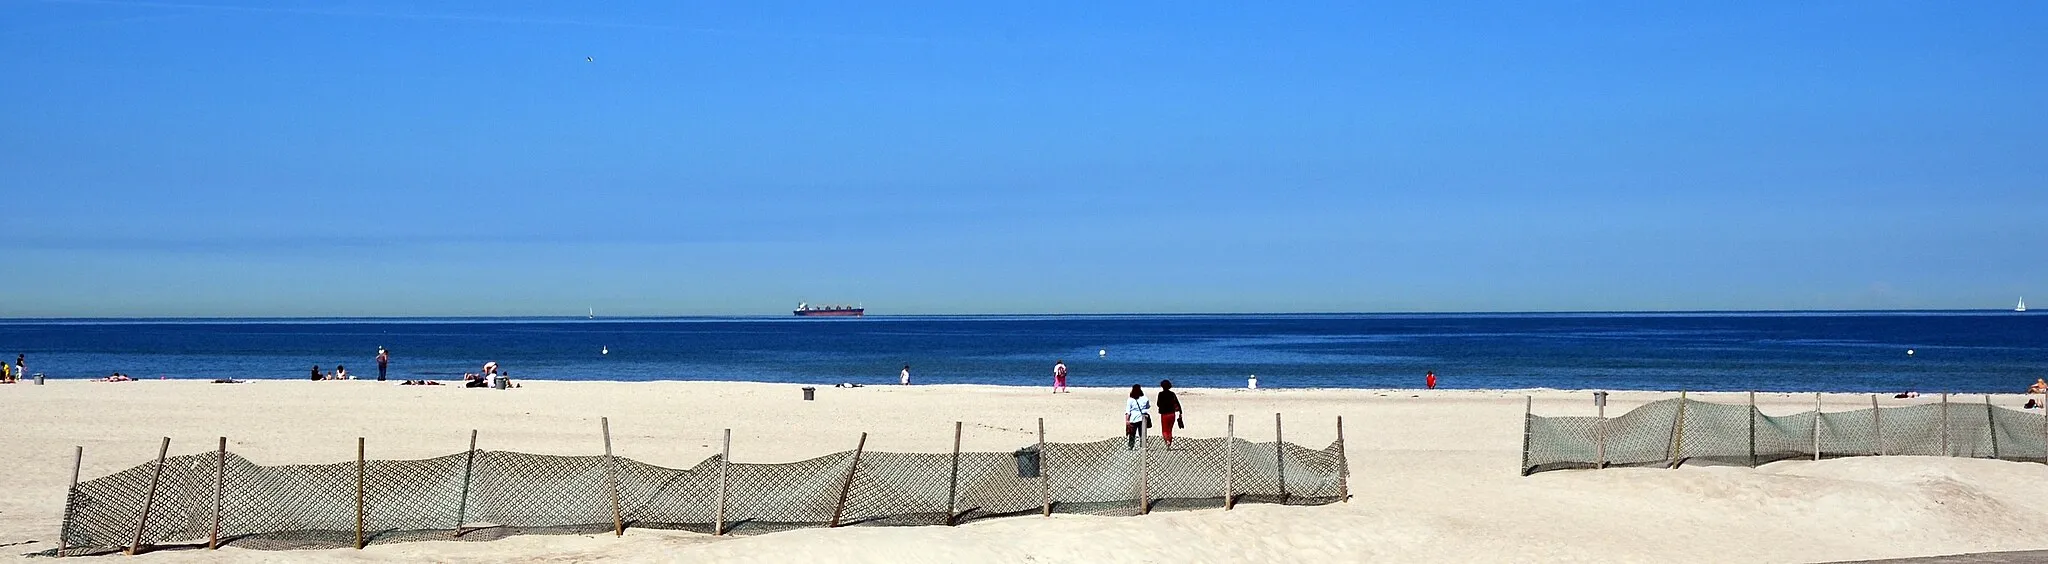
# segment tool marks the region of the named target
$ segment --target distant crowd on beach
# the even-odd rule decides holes
[[[18,382],[21,378],[28,375],[25,363],[25,354],[18,354],[13,364],[9,365],[4,361],[4,357],[0,357],[0,384],[10,384]]]
[[[1148,398],[1141,384],[1131,384],[1123,416],[1128,448],[1135,448],[1141,438],[1153,427],[1152,412],[1157,410],[1161,436],[1168,449],[1172,448],[1173,428],[1185,428],[1185,410],[1179,398],[1173,391],[1171,380],[1160,380],[1156,404]],[[1055,394],[1071,393],[1069,386],[1069,368],[1063,359],[1056,359],[1051,371],[1052,379],[1051,392]],[[1433,390],[1438,388],[1438,376],[1431,370],[1425,372],[1422,381],[1424,389]],[[908,386],[912,383],[911,366],[905,363],[898,374],[898,385]],[[1250,374],[1245,388],[1254,390],[1258,389],[1258,377]],[[837,387],[859,387],[862,385],[846,383]],[[1097,353],[1106,357],[1106,349]]]
[[[519,384],[513,382],[508,371],[503,370],[496,361],[486,361],[478,372],[471,372],[463,374],[463,388],[489,388],[500,389],[519,388]],[[336,365],[332,371],[324,371],[316,364],[309,373],[309,379],[315,381],[342,380],[352,380],[356,378],[342,365]],[[380,346],[375,357],[378,381],[387,381],[389,374],[390,354],[388,350]],[[402,381],[400,385],[438,386],[443,384],[431,380],[415,379]]]
[[[464,373],[464,388],[479,388],[502,389],[516,388],[520,386],[512,381],[508,372],[500,370],[498,363],[494,361],[485,362],[480,373]]]

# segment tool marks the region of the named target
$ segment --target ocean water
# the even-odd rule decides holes
[[[116,371],[147,379],[305,379],[310,367],[342,364],[359,377],[375,377],[374,353],[380,345],[392,351],[391,379],[451,379],[495,360],[516,378],[576,380],[737,380],[815,384],[893,384],[902,365],[911,364],[915,383],[1048,385],[1055,360],[1067,361],[1074,386],[1122,386],[1171,379],[1181,386],[1240,387],[1254,373],[1263,388],[1414,388],[1433,369],[1442,388],[1511,388],[1893,392],[2017,392],[2048,373],[2048,313],[1980,312],[1822,313],[1201,315],[1126,316],[881,316],[827,319],[803,318],[175,320],[0,320],[0,355],[26,354],[31,371],[57,378],[96,378]]]

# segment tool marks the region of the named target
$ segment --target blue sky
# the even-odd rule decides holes
[[[876,313],[959,313],[1997,308],[2028,294],[2048,298],[2048,5],[2035,2],[1716,3],[1713,7],[1568,2],[1228,5],[1221,3],[869,3],[102,1],[0,0],[0,286],[0,316],[547,315],[783,314],[798,301],[863,303]]]

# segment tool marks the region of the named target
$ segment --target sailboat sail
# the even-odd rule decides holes
[[[2023,297],[2022,297],[2013,311],[2019,312],[2023,312],[2027,310]]]

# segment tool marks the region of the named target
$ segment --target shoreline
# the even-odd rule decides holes
[[[1498,394],[1590,394],[1603,391],[1618,395],[1668,394],[1674,397],[1679,393],[1714,396],[1754,393],[1774,396],[1822,394],[1828,396],[1877,396],[1881,399],[1892,399],[1899,390],[1877,391],[1856,390],[1708,389],[1683,390],[1635,388],[1485,388],[1439,387],[1435,389],[1414,388],[1334,387],[1262,387],[1255,389],[1235,387],[1185,386],[1176,384],[1174,390],[1258,393],[1321,392],[1420,393],[1436,394],[1455,393]],[[907,386],[891,383],[862,383],[858,382],[812,383],[751,380],[682,379],[622,380],[588,379],[560,380],[556,379],[514,378],[516,383],[584,384],[732,384],[850,389],[855,388],[878,388],[885,389],[918,388],[1046,390],[1051,387],[1047,384],[918,383]],[[304,378],[253,378],[238,380],[234,383],[378,384],[400,386],[406,379],[396,378],[380,381],[373,379],[327,380],[315,381]],[[47,382],[124,384],[155,382],[163,383],[212,384],[217,382],[196,378],[139,378],[123,382],[107,382],[99,378],[46,378]],[[2025,398],[2044,394],[2019,392],[1950,391],[1914,391],[1921,397],[1939,396],[1945,393],[1954,396],[1991,396],[1995,398]],[[1125,390],[1129,384],[1106,386],[1070,385],[1074,389],[1103,390]],[[442,383],[438,387],[461,387],[462,379],[415,379]],[[1157,391],[1156,381],[1135,382],[1144,387],[1148,395]],[[12,385],[35,386],[30,379]]]

